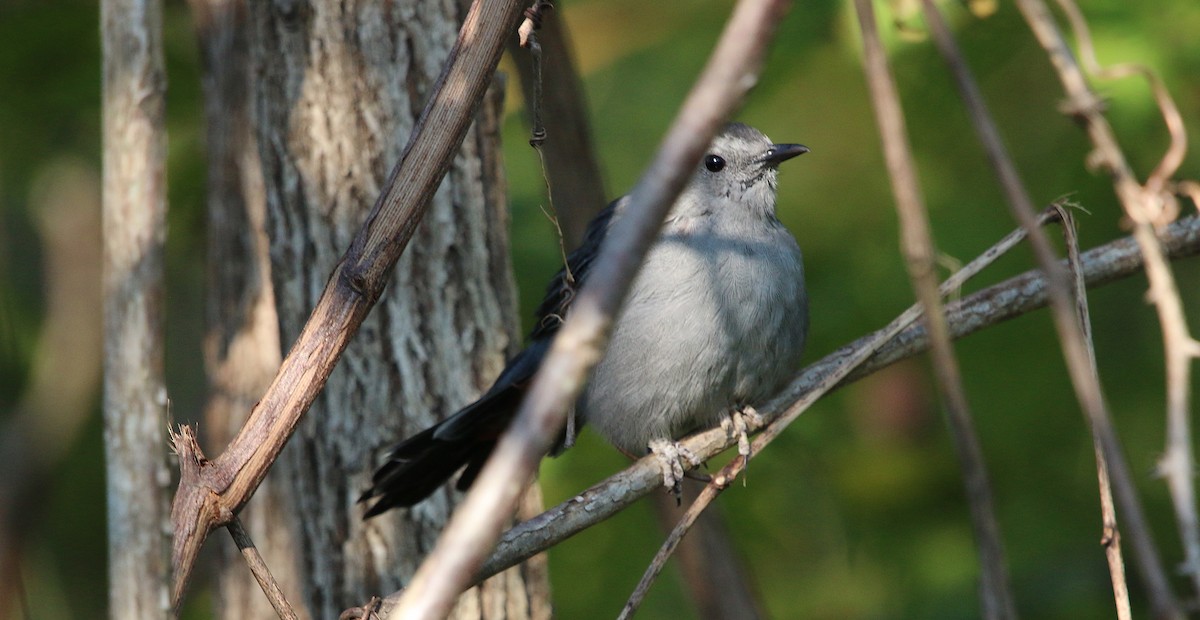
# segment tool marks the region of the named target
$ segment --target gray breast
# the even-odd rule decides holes
[[[750,234],[740,230],[735,236],[714,231],[683,234],[665,233],[649,254],[616,325],[608,349],[578,403],[577,414],[620,449],[632,454],[643,454],[650,439],[677,439],[691,431],[712,426],[733,407],[763,403],[796,371],[807,328],[807,312],[800,255],[793,238],[781,227],[769,226]]]

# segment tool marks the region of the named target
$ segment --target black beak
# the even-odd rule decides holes
[[[762,164],[774,167],[787,160],[803,154],[810,151],[806,146],[799,144],[773,144],[763,156],[759,160]]]

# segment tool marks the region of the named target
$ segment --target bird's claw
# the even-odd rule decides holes
[[[685,472],[685,460],[687,469],[701,465],[702,461],[694,452],[678,443],[664,439],[656,439],[650,441],[648,446],[651,452],[655,456],[660,468],[664,487],[670,490],[675,496],[678,505],[680,501],[681,489],[680,484]]]
[[[730,436],[736,435],[738,443],[738,454],[749,459],[751,455],[751,446],[749,438],[749,433],[752,428],[760,428],[765,422],[765,418],[752,407],[747,405],[739,409],[735,409],[730,412],[729,416],[721,419],[721,428]]]

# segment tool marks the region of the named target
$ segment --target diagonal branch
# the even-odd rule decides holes
[[[937,287],[934,260],[935,251],[926,208],[922,197],[899,98],[878,31],[871,0],[854,0],[865,51],[864,68],[878,125],[901,228],[901,238],[906,265],[915,294],[924,312],[924,322],[930,334],[933,366],[945,403],[948,424],[961,468],[981,567],[980,594],[983,617],[991,619],[1015,618],[1016,614],[992,494],[982,451],[975,428]]]
[[[1150,285],[1150,296],[1158,312],[1166,354],[1168,439],[1166,452],[1159,463],[1159,473],[1167,479],[1186,553],[1184,571],[1192,580],[1194,588],[1200,592],[1200,527],[1197,517],[1193,470],[1195,465],[1190,435],[1190,368],[1192,358],[1200,352],[1200,346],[1190,335],[1176,284],[1155,227],[1165,198],[1161,188],[1140,186],[1082,71],[1043,0],[1018,0],[1017,4],[1040,44],[1046,50],[1068,96],[1066,110],[1082,123],[1095,148],[1094,157],[1111,176],[1117,196],[1134,228],[1134,236],[1144,257],[1145,269]],[[1156,616],[1173,617],[1182,615],[1164,575],[1140,507],[1124,479],[1129,478],[1126,464],[1119,458],[1115,441],[1106,437],[1107,431],[1100,430],[1118,501],[1128,523],[1139,571],[1148,589]],[[1086,373],[1086,352],[1076,335],[1065,349],[1076,387],[1096,382]],[[1107,414],[1101,399],[1079,394],[1094,423],[1110,426],[1108,419],[1100,420],[1093,413]],[[1061,332],[1069,328],[1065,315],[1071,312],[1065,301],[1055,304],[1055,316]]]
[[[176,578],[171,598],[177,607],[203,541],[215,527],[228,523],[254,492],[328,377],[352,335],[373,306],[462,141],[497,66],[505,38],[511,36],[520,10],[519,0],[475,1],[469,10],[446,65],[400,159],[391,174],[382,193],[348,251],[331,276],[316,307],[268,389],[225,452],[212,461],[205,459],[192,431],[184,426],[172,439],[180,461],[181,481],[171,510],[175,536],[172,558]]]
[[[756,81],[773,32],[788,3],[783,0],[741,0],[736,7],[703,73],[689,95],[651,165],[631,192],[628,210],[606,239],[595,267],[555,341],[509,431],[501,438],[488,462],[450,522],[431,556],[425,561],[398,602],[397,612],[403,617],[440,617],[449,612],[453,600],[469,583],[498,538],[522,488],[564,424],[565,412],[575,399],[593,365],[601,358],[613,318],[666,214],[714,134]]]

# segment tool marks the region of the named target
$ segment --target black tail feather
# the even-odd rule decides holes
[[[450,442],[434,439],[432,431],[434,427],[407,440],[396,448],[404,448],[402,457],[392,457],[374,474],[372,487],[359,498],[360,503],[378,498],[365,514],[364,518],[369,518],[396,507],[409,507],[423,500],[451,478],[455,473],[469,463],[485,461],[493,444],[470,441]]]

